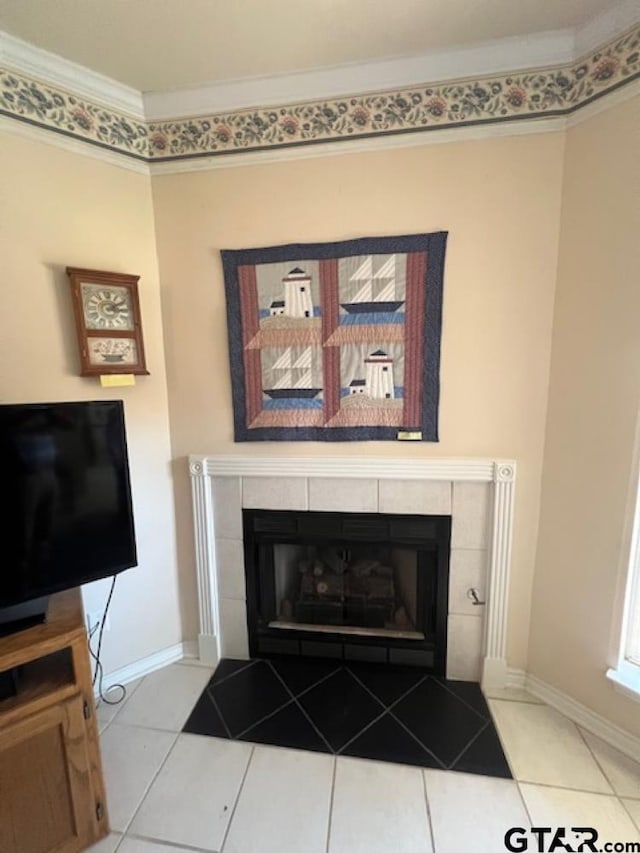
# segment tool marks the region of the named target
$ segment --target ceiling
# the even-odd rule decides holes
[[[397,57],[408,57],[486,41],[579,26],[612,7],[612,0],[409,0],[0,0],[0,28],[19,38],[144,92],[159,91],[248,77],[266,76]]]

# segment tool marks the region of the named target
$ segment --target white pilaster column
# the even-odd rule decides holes
[[[511,461],[506,462],[496,461],[494,465],[494,492],[493,517],[485,626],[485,654],[483,666],[482,685],[484,689],[499,688],[505,687],[507,682],[507,661],[506,656],[508,597],[510,565],[511,559],[516,468],[515,463]]]
[[[194,520],[194,529],[199,611],[199,633],[198,638],[199,658],[204,663],[216,665],[220,658],[218,600],[215,553],[214,510],[213,505],[212,482],[202,461],[191,460],[190,467]]]

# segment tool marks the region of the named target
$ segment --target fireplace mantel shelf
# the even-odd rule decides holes
[[[506,639],[508,598],[516,477],[516,464],[513,460],[497,458],[426,458],[422,457],[374,458],[362,456],[307,457],[204,455],[189,456],[189,469],[192,485],[200,623],[199,646],[201,659],[214,665],[221,655],[222,646],[218,574],[220,570],[216,560],[215,499],[216,484],[236,478],[240,494],[244,483],[258,483],[262,478],[285,479],[300,478],[307,480],[307,492],[312,481],[333,480],[350,480],[373,481],[377,495],[378,481],[435,481],[457,483],[487,483],[491,489],[492,507],[488,545],[488,571],[482,655],[482,684],[485,689],[504,687],[507,681]],[[259,508],[278,509],[282,506],[265,506]],[[237,512],[241,516],[242,510],[239,503]]]
[[[325,477],[474,482],[509,481],[515,478],[516,463],[511,460],[468,458],[409,458],[327,457],[279,457],[190,455],[189,460],[191,476],[309,477]]]

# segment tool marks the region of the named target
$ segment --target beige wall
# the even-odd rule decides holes
[[[529,669],[535,675],[632,732],[640,734],[639,705],[615,692],[604,672],[613,661],[609,641],[617,638],[620,568],[624,569],[624,529],[627,494],[633,473],[634,437],[640,391],[640,159],[640,98],[636,98],[571,129],[567,135],[558,286],[555,315],[539,543],[533,599]]]
[[[175,462],[179,555],[183,570],[193,566],[190,496],[185,457],[192,452],[293,455],[352,454],[389,457],[478,456],[515,458],[519,464],[509,635],[509,663],[515,667],[526,666],[530,596],[536,538],[557,256],[564,136],[554,133],[354,154],[156,177],[152,179],[160,269],[170,402],[172,453]],[[372,443],[361,444],[275,443],[233,444],[231,398],[220,249],[438,230],[450,231],[445,273],[440,444]],[[186,636],[195,634],[195,570],[188,593],[192,602]]]
[[[195,580],[189,487],[185,457],[190,452],[297,455],[444,456],[512,456],[519,464],[508,652],[510,665],[524,668],[631,731],[640,732],[636,705],[613,691],[604,676],[618,619],[623,534],[640,385],[639,313],[640,173],[637,164],[640,98],[577,125],[565,135],[545,134],[345,155],[149,178],[8,133],[0,137],[0,180],[7,203],[0,210],[5,305],[0,320],[0,400],[124,398],[126,407],[140,566],[120,577],[105,645],[105,666],[109,671],[197,634]],[[225,307],[219,249],[314,241],[440,229],[450,231],[445,277],[440,444],[233,444]],[[65,265],[140,273],[140,294],[150,375],[130,389],[102,390],[95,380],[79,378]],[[96,584],[85,592],[89,609],[101,608],[106,585]],[[538,542],[538,510],[543,469],[544,477]]]
[[[104,636],[104,665],[108,672],[182,641],[176,561],[166,381],[150,178],[5,132],[0,138],[0,182],[4,202],[0,206],[0,237],[2,241],[2,310],[0,314],[0,401],[9,402],[124,398],[140,566],[120,575],[112,605],[110,632]],[[140,274],[140,299],[150,377],[139,377],[135,388],[102,389],[96,379],[79,377],[69,286],[64,267],[68,265]],[[100,610],[105,600],[105,582],[85,588],[86,609]]]

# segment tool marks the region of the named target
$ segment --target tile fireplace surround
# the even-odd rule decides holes
[[[446,677],[481,682],[484,689],[504,687],[507,679],[506,628],[516,467],[514,461],[485,459],[374,459],[358,457],[302,458],[208,456],[192,455],[189,460],[193,501],[199,608],[199,658],[212,666],[222,657],[248,658],[242,518],[242,509],[295,510],[452,515]],[[466,593],[473,586],[484,604],[475,606]]]

